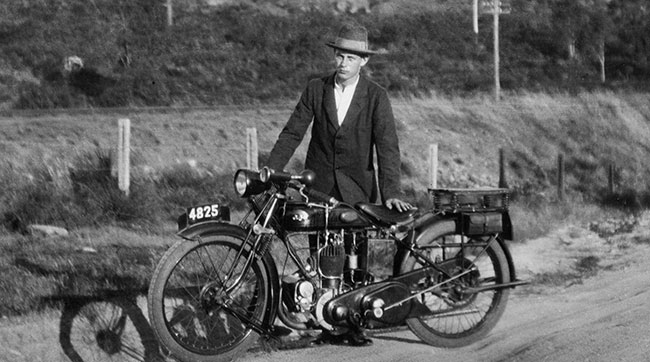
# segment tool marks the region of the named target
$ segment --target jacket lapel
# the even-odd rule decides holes
[[[334,128],[336,130],[338,130],[339,126],[337,115],[336,104],[334,92],[334,74],[325,82],[323,91],[324,93],[323,98],[324,106],[328,120]]]

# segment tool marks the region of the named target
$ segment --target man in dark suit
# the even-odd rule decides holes
[[[283,169],[302,140],[307,129],[313,120],[311,136],[304,167],[315,172],[316,178],[313,188],[326,193],[350,204],[372,201],[374,183],[373,147],[376,147],[378,169],[379,193],[386,207],[403,211],[411,209],[411,205],[399,199],[400,187],[400,152],[392,108],[385,89],[360,74],[361,68],[367,64],[370,55],[376,53],[368,48],[366,29],[360,26],[344,25],[335,40],[325,44],[334,49],[336,72],[326,77],[311,80],[303,93],[288,122],[282,131],[269,157],[268,166],[276,170]]]
[[[360,74],[361,68],[367,64],[370,55],[376,52],[369,49],[366,28],[356,25],[343,25],[336,39],[325,44],[334,49],[335,73],[309,82],[285,127],[282,131],[269,157],[268,167],[282,171],[301,142],[308,127],[312,124],[311,138],[305,161],[305,168],[314,171],[316,176],[313,188],[350,204],[374,201],[376,191],[373,149],[376,149],[378,169],[379,196],[387,208],[404,212],[413,208],[410,204],[399,199],[400,189],[400,153],[392,108],[385,89]],[[361,346],[372,344],[359,327],[346,337],[351,345]],[[367,242],[360,246],[361,264],[365,265],[365,256],[367,252]],[[336,342],[341,341],[325,332],[320,340]],[[316,239],[310,238],[310,247],[315,253]]]

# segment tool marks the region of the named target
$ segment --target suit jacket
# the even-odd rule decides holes
[[[375,177],[373,161],[373,147],[376,147],[378,170],[379,190],[383,199],[398,197],[400,190],[400,154],[393,113],[387,93],[382,87],[362,76],[359,80],[348,111],[341,126],[338,123],[334,92],[334,75],[311,80],[305,90],[271,152],[268,164],[273,169],[280,170],[284,168],[303,138],[306,131],[313,120],[312,130],[304,167],[316,172],[316,179],[312,188],[330,194],[336,185],[344,201],[350,203],[373,201],[371,197],[375,186]]]

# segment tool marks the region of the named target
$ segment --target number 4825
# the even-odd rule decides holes
[[[212,218],[217,217],[219,213],[219,205],[213,204],[215,205],[209,205],[194,207],[191,208],[188,215],[190,220],[195,221],[203,219]]]

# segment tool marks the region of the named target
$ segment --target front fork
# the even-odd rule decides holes
[[[264,255],[268,249],[272,240],[269,236],[275,233],[274,229],[270,227],[271,220],[277,208],[278,202],[278,198],[276,194],[270,204],[261,211],[255,219],[252,227],[248,227],[247,241],[252,239],[254,234],[254,240],[251,246],[251,251],[246,258],[244,265],[240,272],[226,289],[226,293],[229,294],[238,287],[255,259]],[[247,243],[244,243],[235,257],[235,261],[228,272],[225,277],[225,282],[230,281],[234,276],[238,263],[237,261],[243,256],[244,250]],[[261,224],[260,221],[266,211],[266,216]]]

